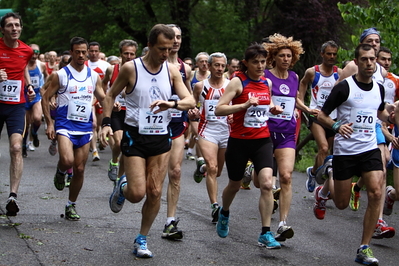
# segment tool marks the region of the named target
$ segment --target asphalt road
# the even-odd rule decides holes
[[[81,217],[81,221],[73,222],[61,218],[67,199],[67,189],[61,192],[55,189],[53,181],[58,155],[50,156],[47,150],[50,143],[45,137],[41,128],[41,146],[33,152],[28,152],[28,157],[24,161],[24,172],[18,195],[20,211],[17,217],[0,216],[0,266],[33,265],[174,265],[276,265],[358,265],[354,260],[361,237],[362,218],[365,210],[366,193],[362,191],[360,211],[354,212],[349,209],[341,211],[333,207],[333,202],[329,202],[325,220],[318,220],[314,217],[312,209],[314,198],[305,188],[306,175],[302,173],[293,173],[293,200],[288,221],[295,231],[294,237],[282,243],[283,247],[279,250],[268,250],[257,246],[257,239],[261,229],[258,207],[259,191],[255,188],[239,192],[231,207],[230,234],[224,239],[218,237],[211,221],[211,211],[204,180],[201,184],[195,183],[192,177],[195,165],[194,161],[184,160],[182,168],[182,186],[177,215],[180,219],[179,227],[184,233],[183,241],[171,241],[160,238],[166,218],[166,190],[163,191],[161,209],[148,237],[148,246],[155,256],[150,259],[138,259],[131,253],[134,239],[139,230],[142,203],[134,204],[126,202],[122,211],[117,214],[112,213],[107,204],[114,185],[107,177],[107,170],[110,153],[110,149],[100,152],[101,160],[93,163],[90,154],[86,169],[86,179],[77,204],[77,210]],[[381,265],[398,265],[399,253],[399,236],[390,239],[372,240],[371,246]],[[4,128],[0,143],[0,213],[5,214],[5,204],[9,191],[8,165],[9,161],[7,136]],[[398,209],[398,202],[391,217],[385,217],[388,223],[399,230]],[[225,170],[219,178],[219,197],[227,181],[227,174]],[[274,214],[271,228],[276,232],[278,224],[278,215]]]

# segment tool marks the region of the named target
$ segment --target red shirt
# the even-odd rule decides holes
[[[11,48],[7,46],[4,42],[3,38],[0,38],[0,69],[5,69],[7,74],[8,80],[12,80],[21,81],[21,87],[19,100],[18,102],[10,101],[6,101],[0,100],[0,103],[11,104],[16,104],[25,103],[24,90],[25,86],[25,82],[24,77],[25,69],[29,61],[33,54],[33,49],[18,39],[19,46],[16,48]],[[0,88],[2,90],[5,88]]]
[[[232,104],[240,104],[244,103],[251,97],[259,97],[259,105],[270,105],[271,100],[270,91],[266,78],[262,76],[259,81],[251,80],[246,74],[239,72],[241,73],[235,73],[236,77],[240,78],[243,88],[242,93],[236,98],[232,99]],[[257,139],[270,137],[270,133],[267,125],[259,128],[251,127],[244,127],[244,119],[247,109],[233,114],[233,122],[231,125],[231,129],[230,136],[234,138],[243,139]]]

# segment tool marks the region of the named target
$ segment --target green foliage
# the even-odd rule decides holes
[[[296,159],[295,167],[295,171],[304,172],[305,172],[307,167],[312,166],[313,166],[315,157],[317,153],[317,146],[315,141],[311,140],[301,149]],[[307,135],[311,133],[310,131],[304,123],[302,123],[300,132],[299,141],[301,141],[305,139]]]
[[[359,43],[359,39],[362,32],[365,28],[375,27],[380,31],[382,40],[381,46],[385,46],[391,49],[393,53],[392,55],[393,63],[390,70],[392,72],[397,72],[399,65],[399,51],[395,48],[399,47],[399,39],[396,37],[399,30],[399,16],[397,16],[399,9],[399,2],[392,0],[384,0],[380,1],[374,0],[369,1],[369,6],[361,6],[350,3],[343,4],[339,3],[338,5],[345,23],[349,25],[348,27],[351,41],[343,45],[344,49],[340,49],[339,54],[339,58],[342,60],[349,60],[353,59],[353,52],[355,48]]]

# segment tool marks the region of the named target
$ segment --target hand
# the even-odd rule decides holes
[[[320,111],[321,110],[315,109],[310,109],[308,113],[310,114],[308,115],[311,115],[317,117]]]
[[[57,107],[57,103],[54,101],[53,103],[52,101],[49,103],[50,107],[51,110],[55,110]]]
[[[391,141],[393,148],[398,149],[399,149],[399,139],[397,137],[393,137],[392,141]]]
[[[349,124],[344,124],[339,127],[338,133],[340,134],[346,139],[350,138],[350,136],[353,132],[353,130],[351,126],[354,124],[352,123],[347,123]]]
[[[167,101],[161,100],[157,100],[153,102],[152,102],[150,106],[149,106],[152,112],[155,114],[160,113],[158,112],[164,111],[170,108],[174,108],[173,107],[175,103],[174,101]],[[159,108],[156,108],[157,107]]]
[[[188,116],[190,120],[194,120],[199,118],[200,116],[199,109],[195,108],[191,109],[189,109],[188,112]]]
[[[52,124],[48,124],[47,127],[46,132],[46,136],[47,134],[48,139],[53,140],[56,138],[55,130],[54,129],[54,125]]]
[[[277,105],[275,106],[271,108],[270,108],[269,112],[273,114],[273,115],[277,115],[282,113],[283,111],[282,107],[279,105]]]
[[[0,69],[0,82],[6,81],[8,78],[7,74],[5,70],[6,69]]]
[[[28,94],[28,101],[30,102],[34,100],[36,96],[36,94],[34,90],[30,85],[28,88],[27,96]]]
[[[119,112],[121,109],[121,104],[119,102],[115,102],[113,108],[113,112]]]
[[[247,109],[248,108],[251,106],[255,106],[259,105],[259,98],[257,97],[251,97],[245,104]]]
[[[109,126],[104,126],[101,131],[100,138],[100,140],[101,144],[105,147],[109,145],[108,140],[108,139],[109,136],[113,136],[113,132],[111,127]]]
[[[231,114],[227,116],[227,121],[230,125],[231,124],[234,122],[233,115],[234,114]]]

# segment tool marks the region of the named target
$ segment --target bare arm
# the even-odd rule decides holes
[[[338,83],[346,78],[347,78],[357,73],[358,72],[358,68],[356,64],[355,64],[353,60],[352,61],[348,63],[342,71],[337,82],[335,83]]]
[[[190,93],[192,93],[192,90],[190,82],[191,80],[191,67],[188,65],[184,63],[185,70],[186,76],[185,85]]]
[[[31,101],[35,99],[36,95],[36,94],[32,86],[29,86],[27,89],[28,101]],[[25,82],[25,86],[31,84],[31,81],[28,68],[28,64],[25,68],[24,73]]]
[[[120,69],[120,71],[118,75],[111,88],[109,88],[102,103],[103,103],[103,109],[104,117],[110,117],[114,104],[115,99],[120,92],[126,87],[132,89],[132,86],[127,86],[130,84],[134,84],[136,79],[134,64],[133,62],[126,62]],[[125,92],[129,93],[129,91]]]
[[[304,76],[301,80],[299,84],[299,88],[296,100],[296,107],[301,110],[311,115],[315,115],[316,117],[319,112],[319,110],[315,109],[311,109],[305,105],[304,100],[307,91],[310,85],[313,81],[315,76],[315,70],[312,66],[312,68],[308,68],[305,72]]]
[[[157,100],[151,103],[150,107],[153,111],[156,106],[160,108],[153,112],[156,113],[166,110],[170,108],[175,108],[184,111],[195,107],[195,101],[193,97],[187,89],[185,84],[184,84],[180,73],[177,68],[173,65],[169,65],[169,70],[171,78],[172,83],[174,87],[176,93],[179,97],[180,100],[176,102],[178,107],[175,107],[175,102],[171,101]]]
[[[47,80],[49,76],[49,75],[47,71],[47,67],[46,69],[45,63],[42,62],[38,60],[37,61],[40,65],[41,71],[44,77],[44,81],[48,81]]]
[[[109,66],[106,70],[104,77],[102,81],[102,86],[104,93],[106,93],[108,89],[108,84],[111,79],[113,72],[114,68],[113,66]]]
[[[225,91],[219,101],[216,107],[215,114],[215,115],[220,116],[226,116],[248,108],[252,105],[249,101],[249,99],[247,102],[240,104],[230,105],[230,103],[233,99],[241,94],[243,89],[242,84],[239,78],[235,76],[229,83],[225,89]],[[250,99],[255,98],[254,96]]]
[[[103,101],[105,97],[105,93],[102,86],[102,82],[99,76],[97,77],[96,88],[94,92],[94,96],[98,99],[97,100],[101,102],[102,101]]]
[[[332,118],[327,115],[322,111],[320,111],[318,116],[317,119],[323,125],[328,128],[330,128],[332,129],[337,133],[341,134],[344,138],[350,138],[350,136],[353,132],[353,131],[352,127],[353,123],[343,124],[337,124],[335,123],[340,123],[340,121],[335,122]],[[339,125],[336,127],[334,127],[334,125]]]
[[[58,75],[55,71],[50,77],[48,83],[45,84],[48,84],[42,87],[45,89],[44,93],[42,95],[42,108],[45,120],[46,120],[47,127],[46,134],[47,135],[49,139],[55,139],[55,134],[53,122],[50,115],[50,101],[51,99],[56,93],[59,89],[59,79]]]

